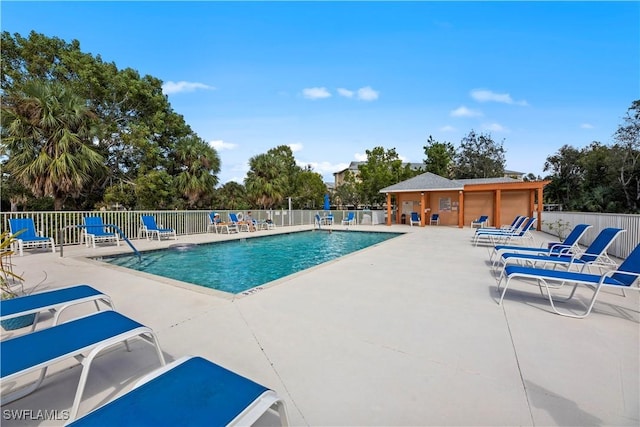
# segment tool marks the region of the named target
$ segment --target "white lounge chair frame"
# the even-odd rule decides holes
[[[173,235],[174,240],[177,240],[177,235],[175,229],[171,228],[164,228],[162,224],[156,223],[157,229],[149,229],[144,223],[141,216],[141,220],[142,224],[139,231],[139,235],[144,234],[148,240],[152,239],[154,234],[155,234],[160,242],[162,236],[169,238]],[[155,217],[154,220],[155,223]]]
[[[206,425],[206,421],[200,419],[207,410],[215,411],[215,405],[226,405],[228,397],[225,393],[226,386],[224,382],[211,385],[215,392],[211,393],[198,404],[205,404],[199,407],[196,419],[189,419],[189,405],[193,405],[193,400],[185,401],[192,395],[194,384],[200,386],[202,381],[192,381],[194,367],[205,368],[204,378],[208,378],[208,367],[214,368],[217,372],[226,371],[223,375],[234,375],[234,381],[252,381],[200,357],[185,356],[157,369],[138,380],[128,392],[122,395],[78,419],[76,424],[95,426],[103,425],[107,420],[112,423],[119,423],[130,416],[128,412],[132,407],[139,411],[134,414],[144,420],[146,415],[155,419],[167,419],[172,422],[177,418],[184,417],[184,425]],[[255,396],[234,395],[238,398],[244,400],[247,405],[238,414],[224,414],[235,417],[226,422],[226,426],[251,426],[268,412],[277,412],[282,426],[288,426],[288,419],[284,402],[274,391],[255,383],[263,392]],[[153,400],[154,393],[161,393],[160,399],[165,400],[172,391],[176,393],[175,404],[158,408],[151,408],[148,402]],[[174,385],[175,390],[160,389],[159,385],[165,378]],[[185,370],[180,367],[187,362],[195,364]],[[247,397],[255,400],[246,402]],[[214,405],[211,409],[206,403]],[[222,422],[217,418],[214,422]]]
[[[470,227],[473,228],[480,228],[487,227],[488,225],[488,216],[484,215],[472,221],[471,220]]]
[[[505,295],[510,283],[511,279],[518,277],[519,278],[536,280],[541,293],[544,297],[543,288],[544,288],[550,304],[555,313],[566,317],[577,318],[583,318],[589,315],[596,301],[598,294],[603,287],[616,288],[622,290],[623,296],[626,289],[640,291],[640,287],[637,286],[640,274],[632,272],[614,270],[606,272],[599,277],[597,275],[582,273],[531,268],[528,268],[532,273],[518,273],[502,275],[498,284],[497,289],[500,293],[503,277],[507,279],[502,290],[498,305],[502,304]],[[558,310],[555,303],[560,302],[566,302],[572,299],[579,285],[584,285],[595,290],[586,306],[586,310],[582,313],[576,314],[565,312]],[[636,283],[629,286],[608,284],[607,280],[611,278],[614,274],[625,275],[637,278],[634,283]],[[554,299],[552,293],[552,289],[560,289],[566,283],[573,284],[573,288],[568,296],[562,299]],[[538,270],[538,274],[534,274],[533,270]],[[548,282],[559,284],[552,286]]]
[[[32,218],[23,218],[20,220],[26,220],[30,219],[32,224],[35,235],[41,238],[46,237],[48,240],[30,240],[20,237],[20,235],[17,236],[12,243],[12,248],[13,246],[15,251],[14,245],[17,245],[18,249],[19,256],[24,256],[24,248],[31,248],[51,246],[52,252],[55,253],[55,242],[53,237],[43,236],[42,231],[36,230],[35,225]],[[21,230],[14,230],[12,225],[12,221],[10,219],[10,228],[12,235],[17,233]]]
[[[119,236],[117,230],[112,233],[99,235],[89,232],[89,227],[86,227],[86,221],[82,232],[81,243],[83,239],[86,247],[90,247],[90,241],[93,248],[96,248],[96,242],[99,241],[107,242],[108,241],[115,241],[118,247],[120,245],[120,241]],[[103,224],[103,227],[107,227],[109,224]],[[92,225],[92,227],[96,227],[96,225]]]
[[[347,215],[342,221],[342,225],[355,225],[356,223],[356,217],[354,212],[350,211]]]
[[[82,348],[76,348],[66,353],[62,353],[53,358],[10,374],[2,378],[3,383],[10,383],[14,379],[33,372],[40,371],[38,380],[26,387],[3,396],[0,404],[4,406],[33,392],[41,385],[45,377],[48,367],[56,363],[73,357],[81,363],[82,369],[72,408],[70,412],[70,422],[76,418],[82,398],[91,366],[95,358],[106,349],[118,344],[124,343],[128,351],[131,351],[127,340],[140,337],[154,345],[158,357],[163,367],[166,363],[156,336],[150,328],[141,325],[112,337],[104,339]],[[26,339],[35,336],[40,333],[49,333],[74,322],[83,322],[99,316],[104,316],[106,312],[115,313],[119,316],[126,317],[111,310],[106,310],[86,316],[30,334],[18,336],[7,341]]]
[[[109,310],[116,310],[113,302],[109,296],[86,284],[77,285],[49,290],[15,298],[11,300],[5,300],[3,310],[0,316],[0,320],[6,320],[31,314],[35,314],[35,319],[29,332],[33,332],[36,328],[38,323],[40,314],[43,312],[48,311],[54,315],[51,326],[57,325],[62,314],[67,308],[81,304],[91,302],[95,304],[96,311],[101,311],[100,303],[104,304]],[[78,288],[86,288],[82,297],[78,297],[60,298],[56,300],[55,294],[63,295]],[[20,302],[23,307],[21,310],[11,310],[11,305],[7,310],[7,304],[12,304],[12,302]],[[49,301],[42,303],[37,302],[41,297],[53,296]]]
[[[421,224],[420,219],[417,212],[411,212],[410,216],[409,215],[410,225],[411,226],[415,225],[420,226]],[[417,219],[415,220],[413,219],[414,215]]]

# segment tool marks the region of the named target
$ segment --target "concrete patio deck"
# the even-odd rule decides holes
[[[289,277],[248,296],[222,297],[214,292],[130,272],[83,258],[131,250],[126,246],[103,245],[95,250],[73,245],[64,248],[64,257],[44,251],[25,251],[25,257],[13,257],[16,273],[23,273],[29,286],[40,282],[39,290],[86,282],[111,296],[118,311],[154,329],[168,361],[189,354],[202,356],[277,391],[284,398],[291,424],[316,426],[451,425],[559,426],[640,425],[640,294],[628,291],[626,297],[608,289],[602,292],[591,315],[581,321],[552,314],[547,300],[541,298],[536,286],[514,281],[502,306],[497,306],[496,282],[488,263],[488,249],[471,245],[471,228],[394,226],[355,226],[351,230],[402,231],[405,235]],[[135,341],[131,354],[118,347],[95,360],[80,411],[82,415],[131,387],[134,380],[158,366],[152,347],[143,341]],[[79,365],[67,361],[53,367],[40,390],[3,408],[2,425],[63,425],[65,420],[18,420],[7,410],[70,410],[80,372]],[[178,243],[199,243],[237,237],[210,234],[179,237]],[[140,250],[170,246],[176,241],[133,240]],[[280,228],[251,234],[256,235],[291,231]],[[74,309],[74,314],[90,312],[90,306]],[[550,236],[537,233],[538,245]],[[589,293],[582,289],[579,294],[584,301]],[[3,340],[14,333],[2,332]]]

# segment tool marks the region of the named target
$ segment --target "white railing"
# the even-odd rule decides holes
[[[83,224],[83,218],[89,216],[100,216],[105,224],[117,225],[130,240],[139,238],[141,215],[154,215],[157,223],[163,227],[175,229],[177,235],[206,233],[208,228],[208,215],[212,210],[168,211],[153,211],[141,210],[139,211],[56,211],[28,212],[0,212],[0,230],[8,229],[8,218],[33,218],[36,230],[44,236],[54,237],[56,243],[63,242],[67,245],[81,243],[81,229],[74,226]],[[323,210],[252,210],[252,217],[259,221],[271,217],[275,224],[280,227],[307,225],[314,224],[315,214]],[[384,222],[384,211],[358,211],[356,217],[356,223],[380,224]],[[348,216],[348,211],[331,211],[334,218],[334,224],[339,224]],[[236,211],[216,210],[224,221],[228,218],[228,213]]]
[[[619,236],[609,248],[608,253],[614,256],[621,258],[627,257],[630,253],[640,242],[640,215],[597,213],[567,212],[549,212],[545,211],[542,215],[542,224],[541,228],[544,232],[555,235],[555,233],[549,229],[549,224],[553,224],[559,221],[570,223],[567,233],[576,225],[581,223],[588,224],[592,226],[580,241],[581,245],[588,246],[603,228],[614,227],[624,229],[628,231]]]

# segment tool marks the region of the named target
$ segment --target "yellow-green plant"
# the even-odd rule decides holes
[[[549,231],[558,236],[559,239],[564,240],[567,232],[571,224],[567,221],[563,221],[562,219],[559,219],[554,222],[546,222],[546,224],[549,229]]]
[[[13,236],[9,231],[5,231],[0,234],[0,285],[1,299],[9,299],[24,294],[24,280],[21,276],[14,273],[11,258],[14,252],[10,247],[15,240],[17,233]]]

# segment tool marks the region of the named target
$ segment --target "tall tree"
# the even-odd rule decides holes
[[[582,193],[583,175],[582,159],[583,153],[575,148],[567,145],[560,148],[556,154],[547,157],[543,171],[551,171],[551,176],[549,177],[552,181],[545,189],[545,196],[548,202],[562,204],[565,209],[575,209],[580,203],[579,198]]]
[[[196,136],[180,115],[174,112],[162,90],[162,81],[149,75],[141,76],[137,71],[130,68],[119,69],[115,64],[102,61],[101,57],[83,53],[77,40],[68,43],[61,39],[31,32],[27,38],[3,31],[0,67],[2,74],[0,81],[2,89],[0,96],[4,99],[21,90],[27,82],[35,79],[62,83],[83,99],[99,119],[93,147],[103,156],[108,172],[98,180],[94,180],[78,200],[84,199],[84,203],[101,200],[106,188],[121,184],[129,187],[139,178],[154,170],[165,170],[173,179],[159,181],[177,185],[180,181],[174,178],[183,171],[183,165],[177,163],[176,149],[179,142],[184,138]],[[174,188],[165,188],[160,193],[180,197],[181,192]],[[175,200],[164,200],[163,205],[175,205]]]
[[[83,189],[98,175],[104,172],[102,156],[93,149],[94,124],[95,114],[87,107],[86,102],[62,84],[54,82],[31,81],[25,84],[21,92],[14,92],[3,98],[2,111],[2,143],[9,155],[7,166],[8,171],[37,196],[53,196],[55,210],[61,210],[67,197],[78,197]]]
[[[503,143],[496,143],[492,138],[490,134],[477,133],[472,130],[467,136],[462,139],[459,149],[455,157],[454,178],[464,179],[465,178],[484,178],[499,177],[504,175],[505,163],[505,151],[503,147]]]
[[[177,203],[177,196],[173,182],[173,177],[164,170],[152,170],[147,173],[138,177],[135,181],[133,187],[135,192],[137,209],[173,209],[178,208]]]
[[[294,208],[318,209],[322,207],[324,196],[328,190],[320,174],[313,171],[311,167],[307,166],[305,169],[296,174],[295,190],[293,194],[293,204]]]
[[[382,205],[385,200],[385,195],[378,192],[383,188],[414,176],[420,172],[412,170],[409,164],[403,165],[402,161],[394,148],[388,149],[379,146],[370,150],[366,150],[367,160],[366,162],[358,166],[359,172],[359,182],[357,185],[360,196],[362,202],[369,205]]]
[[[449,178],[451,174],[451,166],[456,154],[455,148],[451,143],[447,142],[442,143],[434,140],[430,134],[427,144],[423,147],[426,157],[424,160],[426,172],[430,172],[443,177]]]
[[[358,206],[360,203],[360,195],[358,190],[359,180],[351,171],[347,171],[344,176],[344,181],[335,189],[334,194],[337,204],[343,207],[352,206]]]
[[[581,194],[573,194],[572,201],[576,209],[592,212],[612,212],[619,211],[622,206],[616,200],[616,188],[620,188],[620,184],[616,181],[617,173],[617,169],[613,167],[612,158],[612,148],[595,141],[588,146],[582,149],[580,153],[581,181]]]
[[[250,168],[245,179],[245,186],[250,201],[256,206],[266,209],[282,206],[286,198],[294,196],[296,176],[302,170],[296,164],[291,148],[287,146],[283,145],[270,149],[265,153],[254,156],[249,161]]]
[[[631,213],[636,213],[640,212],[640,100],[635,100],[629,109],[624,119],[624,123],[619,127],[614,136],[615,168],[619,173],[618,180],[622,188],[625,198],[627,211]]]
[[[250,204],[247,198],[246,188],[241,184],[234,181],[231,181],[226,183],[220,188],[215,191],[213,203],[213,208],[217,209],[238,210],[250,209]]]
[[[176,177],[176,185],[177,189],[183,196],[187,198],[188,204],[191,207],[208,205],[211,200],[215,186],[219,182],[216,175],[220,170],[220,160],[215,150],[203,140],[195,136],[190,136],[180,140],[177,145],[175,151],[179,171]]]

